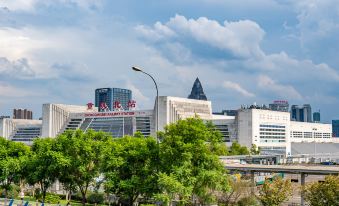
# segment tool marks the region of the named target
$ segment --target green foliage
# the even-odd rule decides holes
[[[104,147],[106,143],[111,137],[106,134],[102,132],[96,132],[92,130],[85,132],[78,130],[76,131],[67,131],[56,138],[56,142],[55,149],[59,152],[68,160],[69,164],[65,164],[62,168],[59,177],[59,181],[63,183],[69,191],[75,190],[75,186],[81,192],[82,196],[82,201],[84,205],[87,201],[86,196],[88,188],[95,178],[99,176],[102,162],[103,158],[103,153]]]
[[[253,143],[250,150],[250,154],[253,155],[259,155],[260,153],[260,149],[254,144]]]
[[[32,153],[29,158],[29,159],[25,168],[27,182],[32,185],[39,184],[41,188],[42,198],[43,202],[45,200],[46,194],[47,189],[52,185],[61,174],[62,168],[68,165],[70,165],[70,161],[66,158],[65,158],[61,152],[55,150],[56,146],[55,139],[49,138],[43,138],[41,139],[35,139],[32,148]]]
[[[145,138],[139,134],[135,137],[126,136],[122,138],[115,139],[106,145],[105,158],[103,169],[106,181],[105,184],[105,188],[107,192],[120,196],[120,199],[127,201],[130,205],[141,195],[144,197],[152,197],[153,193],[157,190],[156,166],[158,163],[158,147],[154,138],[150,137]]]
[[[45,199],[45,201],[44,202],[52,204],[56,204],[60,202],[61,198],[57,195],[49,193],[47,193]]]
[[[94,193],[90,193],[87,198],[88,202],[92,204],[103,204],[104,202],[104,195],[105,194],[96,192]]]
[[[292,189],[291,182],[288,180],[283,180],[282,178],[278,177],[279,178],[275,178],[271,183],[271,181],[267,179],[264,183],[262,187],[259,192],[259,196],[258,199],[259,199],[263,206],[279,206],[290,197],[292,193]]]
[[[249,155],[250,153],[250,152],[246,146],[242,146],[237,142],[233,142],[230,148],[229,155]]]
[[[318,182],[312,183],[306,186],[304,191],[305,193],[305,198],[308,203],[312,206],[334,205],[339,205],[339,177],[337,176],[326,176],[324,182]]]
[[[229,180],[230,190],[220,192],[218,196],[218,201],[219,203],[223,203],[225,205],[236,205],[236,204],[241,197],[243,197],[240,202],[237,204],[242,204],[241,202],[243,202],[248,199],[244,199],[249,195],[250,191],[249,192],[250,186],[250,182],[232,177],[233,178],[229,178]]]
[[[194,202],[202,204],[215,202],[215,192],[229,189],[227,182],[227,176],[215,150],[213,148],[219,147],[222,142],[221,135],[209,123],[205,124],[202,120],[197,118],[189,118],[185,120],[181,120],[166,127],[164,132],[158,133],[162,141],[160,147],[160,159],[161,163],[159,183],[161,191],[168,197],[172,200],[179,201],[180,205],[187,201],[189,197],[194,197]]]
[[[237,202],[236,206],[260,206],[260,204],[257,199],[253,196],[247,196],[242,198]]]
[[[28,160],[28,156],[30,152],[30,148],[22,143],[10,141],[0,137],[0,189],[4,189],[4,193],[7,197],[7,192],[11,190],[12,183],[18,183],[23,178],[24,174],[24,166]]]
[[[17,198],[20,191],[20,187],[18,185],[12,184],[8,187],[7,186],[7,190],[3,189],[2,192],[0,189],[1,193],[1,196],[5,197],[6,194],[7,196],[7,198]]]

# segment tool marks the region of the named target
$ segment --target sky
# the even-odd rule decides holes
[[[313,111],[321,111],[322,122],[329,122],[333,119],[339,119],[339,0],[164,0],[42,0],[0,0],[0,115],[12,115],[12,108],[27,108],[33,110],[33,117],[40,118],[42,103],[57,103],[83,105],[94,101],[94,89],[104,87],[117,87],[131,89],[139,109],[153,109],[155,94],[153,82],[145,75],[131,70],[131,66],[136,66],[153,75],[159,85],[159,95],[164,96],[188,97],[194,81],[199,76],[207,98],[211,101],[214,112],[224,109],[236,109],[245,104],[268,104],[275,100],[288,100],[290,104],[311,104]]]

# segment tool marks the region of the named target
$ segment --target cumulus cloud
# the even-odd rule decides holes
[[[241,94],[242,96],[247,97],[252,97],[256,96],[252,93],[243,88],[242,86],[237,83],[230,81],[224,81],[223,83],[223,87],[227,89],[233,90]]]
[[[295,11],[297,15],[296,18],[298,21],[295,27],[295,31],[290,35],[296,36],[299,41],[302,51],[310,58],[318,62],[326,61],[329,65],[335,66],[339,64],[339,60],[337,57],[337,52],[339,49],[339,45],[335,42],[339,42],[339,5],[337,0],[325,0],[327,1],[319,0],[301,0],[295,1],[289,0],[289,4]]]
[[[262,89],[268,91],[273,92],[274,95],[282,98],[289,99],[300,100],[303,98],[295,88],[289,85],[282,85],[275,82],[274,80],[267,76],[263,75],[260,75],[258,79],[258,86]]]
[[[11,61],[4,57],[0,57],[0,75],[3,75],[18,78],[18,79],[25,78],[33,78],[35,75],[35,73],[31,68],[26,58],[22,58],[17,60]]]
[[[235,22],[230,22],[226,21],[222,24],[214,20],[211,20],[205,17],[201,17],[197,19],[188,19],[184,16],[180,15],[176,15],[164,24],[157,22],[153,27],[149,27],[142,25],[137,26],[136,29],[142,33],[146,38],[154,40],[171,40],[173,37],[178,36],[182,38],[186,37],[191,38],[200,43],[205,44],[218,49],[229,52],[236,57],[243,58],[259,57],[263,56],[263,51],[261,50],[259,45],[265,33],[256,22],[249,20],[242,20]]]

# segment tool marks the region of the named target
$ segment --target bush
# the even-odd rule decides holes
[[[102,193],[92,193],[88,195],[87,198],[87,202],[92,204],[96,203],[99,204],[103,204],[104,202],[104,194]]]
[[[255,197],[251,196],[247,197],[245,197],[240,199],[237,203],[237,206],[258,206],[260,205],[258,201]]]
[[[56,194],[52,194],[48,193],[47,195],[46,193],[45,201],[46,203],[57,204],[59,201],[60,203],[61,198],[57,195]]]

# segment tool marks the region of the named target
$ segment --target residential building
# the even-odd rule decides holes
[[[32,116],[32,111],[25,109],[13,109],[13,119],[32,119],[33,115]]]
[[[130,108],[130,104],[132,100],[132,91],[127,89],[115,88],[100,88],[95,90],[95,107],[98,107],[100,112],[109,111],[125,110],[129,110]]]

